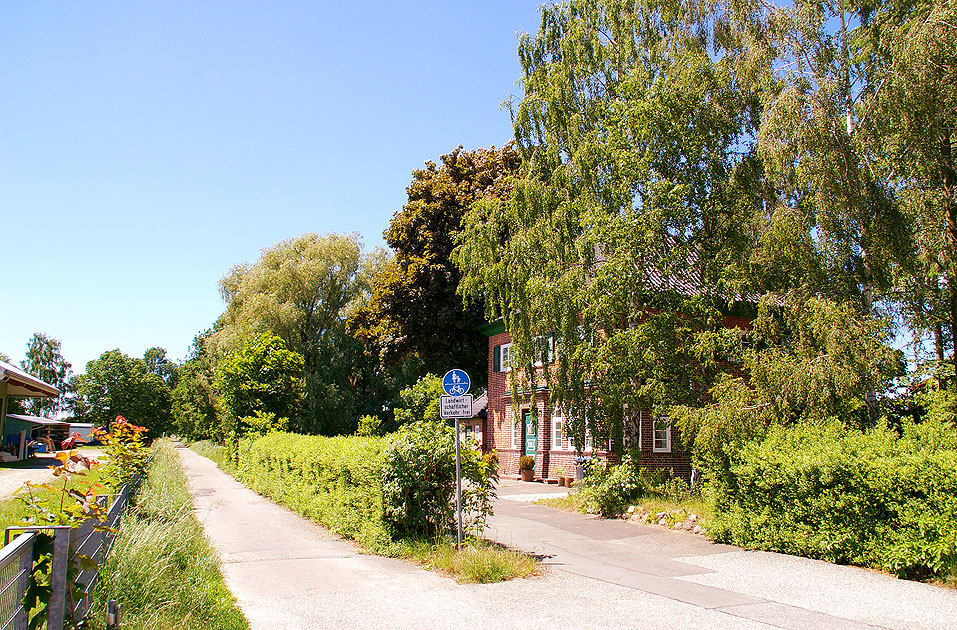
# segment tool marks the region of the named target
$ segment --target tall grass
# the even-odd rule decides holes
[[[248,630],[248,624],[222,579],[218,555],[204,536],[202,526],[194,516],[186,478],[179,465],[178,457],[169,441],[161,441],[156,447],[152,466],[130,512],[125,516],[114,548],[101,572],[94,599],[91,629],[102,629],[107,599],[116,599],[121,607],[121,618],[123,630]]]
[[[400,541],[396,544],[396,555],[413,561],[430,570],[435,570],[453,577],[460,583],[494,583],[519,578],[529,577],[538,573],[539,566],[535,559],[528,555],[482,539],[469,539],[461,549],[456,549],[454,540],[447,536],[431,542],[407,539]]]

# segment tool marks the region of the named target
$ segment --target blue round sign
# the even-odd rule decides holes
[[[456,369],[451,369],[444,375],[442,385],[446,394],[450,396],[461,396],[466,394],[470,388],[470,379],[467,373],[462,370]]]

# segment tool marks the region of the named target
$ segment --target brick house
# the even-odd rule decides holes
[[[543,480],[555,479],[562,474],[573,475],[576,469],[576,456],[598,457],[615,463],[622,451],[634,449],[641,454],[637,465],[651,469],[667,469],[689,481],[691,476],[690,452],[678,449],[677,434],[666,417],[655,418],[650,410],[644,408],[626,419],[622,448],[615,448],[611,443],[595,444],[586,436],[584,452],[577,454],[573,441],[564,433],[565,421],[562,411],[550,408],[548,388],[539,385],[534,392],[520,392],[519,418],[514,417],[513,393],[508,382],[508,358],[511,336],[500,321],[479,328],[488,336],[488,384],[486,414],[482,428],[482,449],[498,451],[501,475],[513,476],[518,474],[518,459],[523,453],[535,457],[535,478]],[[750,317],[726,316],[725,327],[750,328]],[[531,395],[535,395],[537,418],[531,418]]]

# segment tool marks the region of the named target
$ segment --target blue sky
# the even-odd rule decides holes
[[[62,341],[64,354],[77,372],[103,351],[117,347],[136,357],[153,344],[165,347],[172,358],[183,358],[195,332],[208,327],[223,310],[216,283],[234,264],[257,259],[260,249],[305,232],[360,232],[368,248],[382,244],[381,234],[404,201],[412,170],[457,147],[501,146],[511,135],[510,121],[500,102],[519,91],[518,33],[537,31],[540,1],[408,2],[36,2],[0,1],[0,229],[6,297],[0,320],[0,350],[19,363],[30,335],[39,330]]]

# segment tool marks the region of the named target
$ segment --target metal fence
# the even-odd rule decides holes
[[[77,527],[61,526],[7,527],[4,536],[4,546],[0,552],[0,630],[26,630],[31,611],[25,610],[22,601],[28,587],[32,570],[34,545],[40,532],[53,532],[53,551],[51,581],[52,590],[48,607],[47,630],[63,630],[67,619],[80,620],[88,614],[92,601],[92,595],[100,569],[113,545],[122,516],[132,496],[142,481],[138,475],[124,485],[118,494],[112,495],[113,501],[103,521],[87,521]],[[107,495],[97,498],[105,508]],[[73,583],[69,583],[71,568],[75,569]],[[92,563],[83,560],[88,557]],[[11,535],[16,536],[11,543]]]

